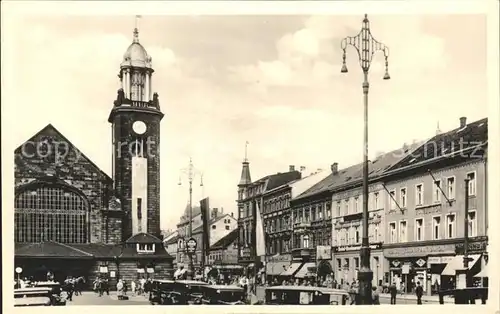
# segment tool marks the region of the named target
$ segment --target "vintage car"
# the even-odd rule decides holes
[[[202,281],[190,280],[176,280],[174,284],[174,291],[185,295],[188,299],[188,304],[202,304],[202,294],[201,287],[203,286],[210,285],[207,283]]]
[[[31,287],[25,288],[14,289],[14,307],[27,306],[50,306],[54,304],[52,304],[51,295],[52,289],[43,287]]]
[[[471,288],[459,289],[443,290],[439,291],[439,304],[445,304],[444,299],[445,296],[449,296],[453,297],[455,304],[476,304],[477,302],[481,302],[481,304],[486,304],[488,297],[488,287],[469,287]]]
[[[151,290],[149,294],[149,300],[152,305],[158,304],[162,305],[169,304],[170,298],[169,294],[174,290],[174,286],[175,282],[171,280],[153,280]]]
[[[349,305],[349,293],[343,290],[320,287],[308,286],[274,286],[265,288],[265,305],[300,305],[304,304],[313,305]]]
[[[242,287],[231,285],[205,285],[200,287],[202,294],[202,304],[221,305],[242,305],[247,304],[245,291]]]
[[[50,288],[51,290],[51,297],[52,305],[57,306],[67,305],[66,304],[66,300],[67,296],[66,292],[62,292],[61,284],[57,282],[36,282],[33,287]]]

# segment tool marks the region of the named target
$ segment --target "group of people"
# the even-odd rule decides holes
[[[151,278],[146,279],[144,277],[137,280],[131,280],[129,285],[126,280],[120,278],[116,285],[117,292],[119,297],[127,295],[128,290],[134,295],[142,295],[151,291],[153,282]],[[130,290],[129,289],[130,286]]]

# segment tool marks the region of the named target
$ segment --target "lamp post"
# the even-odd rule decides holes
[[[193,189],[192,187],[193,181],[196,175],[199,175],[201,178],[200,186],[203,186],[203,174],[193,166],[192,158],[190,158],[188,167],[181,170],[181,175],[179,179],[178,185],[182,185],[181,178],[182,175],[186,175],[188,180],[189,188],[189,220],[187,236],[188,240],[192,237],[192,222],[193,216],[192,197],[192,193]],[[194,270],[193,259],[192,254],[187,253],[188,259],[188,277],[192,278]],[[192,253],[196,255],[196,252]]]
[[[361,304],[372,304],[371,289],[371,284],[373,277],[373,273],[370,268],[370,250],[368,236],[368,140],[368,93],[369,89],[368,74],[369,70],[374,54],[378,51],[383,51],[385,58],[385,73],[383,79],[386,80],[390,79],[388,71],[388,48],[383,44],[374,39],[370,31],[369,21],[366,13],[362,23],[362,29],[355,37],[348,36],[341,40],[341,47],[343,51],[343,61],[341,73],[347,73],[346,58],[346,48],[349,45],[355,48],[358,54],[359,61],[364,75],[364,80],[362,84],[364,107],[364,133],[363,156],[363,218],[362,241],[360,252],[361,267],[358,273],[360,300]]]

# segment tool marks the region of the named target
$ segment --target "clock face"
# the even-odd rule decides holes
[[[147,128],[145,123],[142,121],[135,121],[132,126],[133,130],[135,133],[140,135],[145,133]]]

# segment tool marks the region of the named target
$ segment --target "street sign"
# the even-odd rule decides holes
[[[16,267],[15,270],[16,273],[18,274],[22,273],[23,269],[20,267]]]
[[[190,238],[186,243],[186,250],[188,254],[194,254],[196,251],[197,246],[197,242],[194,238]]]

